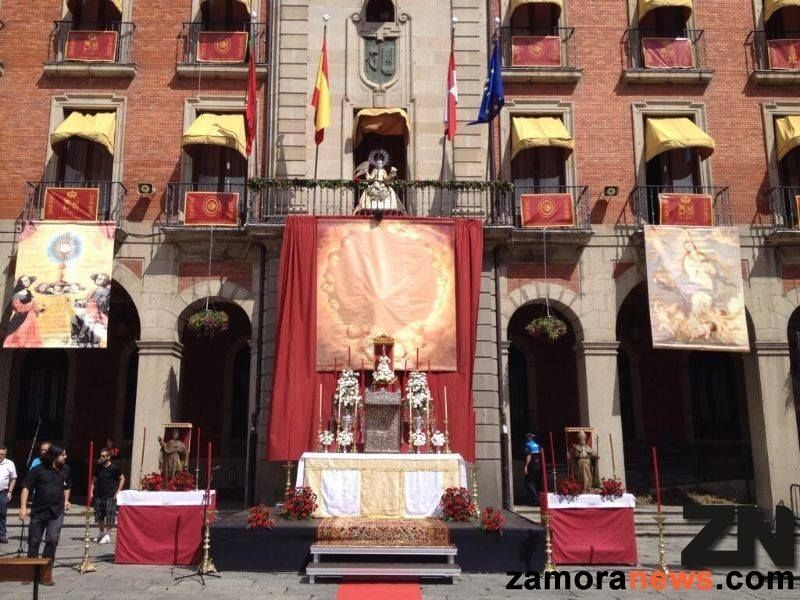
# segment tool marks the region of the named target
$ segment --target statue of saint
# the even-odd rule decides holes
[[[597,469],[598,454],[586,443],[587,435],[583,430],[577,433],[578,443],[572,445],[570,453],[572,462],[574,477],[577,482],[583,486],[584,493],[590,492],[592,488],[599,487],[600,483],[598,478]]]
[[[158,441],[161,447],[159,458],[159,466],[162,476],[168,478],[172,478],[186,468],[187,450],[180,438],[180,431],[177,429],[172,429],[172,439],[165,442],[162,437],[158,436]]]
[[[370,182],[360,197],[358,205],[355,210],[355,214],[378,211],[404,212],[394,190],[387,184],[397,177],[397,171],[396,167],[391,167],[387,173],[386,167],[390,158],[384,150],[375,150],[370,155],[368,160],[356,169],[356,177],[363,175],[365,180]]]

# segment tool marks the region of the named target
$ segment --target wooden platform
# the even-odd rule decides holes
[[[313,561],[305,568],[311,584],[315,583],[317,577],[416,578],[449,578],[451,582],[461,574],[461,568],[454,562],[458,551],[455,545],[443,546],[353,546],[333,544],[312,544],[310,551]],[[392,559],[414,557],[416,562],[388,562]],[[340,556],[340,561],[329,562],[320,560],[324,556]],[[341,559],[348,559],[342,563]]]

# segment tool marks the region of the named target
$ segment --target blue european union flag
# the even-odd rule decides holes
[[[499,41],[495,38],[491,57],[488,67],[488,73],[481,105],[477,120],[469,124],[474,124],[489,123],[492,119],[498,115],[505,102],[502,78],[502,68]]]

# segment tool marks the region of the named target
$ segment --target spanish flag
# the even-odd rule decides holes
[[[316,83],[312,100],[312,106],[316,109],[314,122],[316,132],[315,137],[315,141],[317,145],[321,144],[324,138],[324,131],[330,124],[330,98],[328,74],[327,41],[325,36],[323,43]]]

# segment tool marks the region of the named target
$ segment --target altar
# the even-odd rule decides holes
[[[311,487],[317,496],[318,508],[312,515],[317,518],[355,516],[377,518],[427,518],[436,514],[443,493],[447,487],[468,487],[466,464],[460,454],[366,454],[344,453],[307,453],[303,454],[298,463],[296,487]]]

